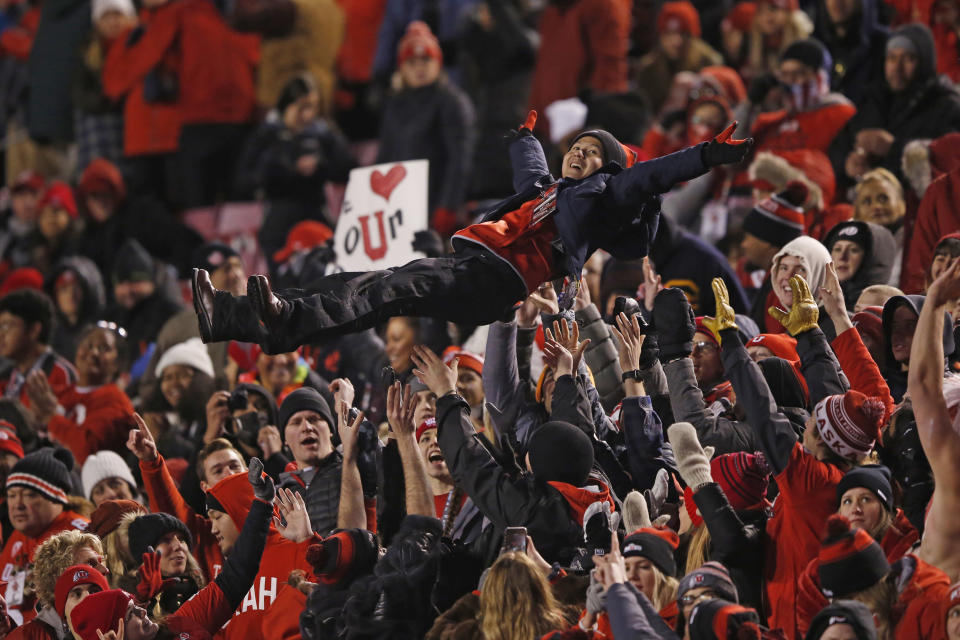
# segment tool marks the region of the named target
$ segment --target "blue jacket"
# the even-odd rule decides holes
[[[563,275],[579,277],[586,259],[597,249],[602,249],[619,259],[638,259],[646,256],[657,230],[662,193],[669,191],[674,185],[700,176],[708,170],[702,159],[702,144],[624,169],[615,163],[609,163],[587,178],[578,180],[563,178],[559,179],[556,212],[553,216],[558,238],[555,244],[563,259],[557,266]],[[550,174],[541,144],[534,136],[519,136],[510,146],[510,157],[513,170],[513,183],[516,195],[497,204],[484,215],[482,222],[494,221],[532,199],[558,181]]]

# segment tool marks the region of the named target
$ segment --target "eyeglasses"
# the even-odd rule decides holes
[[[699,341],[694,344],[693,352],[696,353],[704,351],[716,351],[718,346],[713,343],[706,341]]]
[[[698,594],[686,594],[681,597],[680,600],[681,605],[685,606],[694,604],[703,599],[716,597],[713,591],[707,590]]]
[[[96,322],[96,327],[114,332],[119,336],[124,339],[126,339],[128,335],[126,330],[122,327],[113,322],[110,322],[101,320]]]

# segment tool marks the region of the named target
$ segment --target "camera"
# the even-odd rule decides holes
[[[247,389],[240,388],[231,392],[227,400],[227,408],[231,413],[247,409],[249,397]]]

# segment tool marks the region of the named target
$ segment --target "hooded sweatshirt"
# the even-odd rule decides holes
[[[873,223],[853,220],[841,223],[833,227],[825,238],[824,245],[831,254],[833,246],[838,240],[848,240],[856,243],[864,250],[864,256],[860,266],[853,276],[841,284],[848,311],[853,311],[857,300],[866,287],[876,284],[888,284],[892,273],[895,261],[899,259],[896,240],[893,235],[887,228]]]
[[[799,257],[808,277],[804,278],[815,300],[819,303],[819,290],[822,285],[827,263],[831,261],[830,254],[820,242],[808,236],[801,236],[789,242],[774,256],[770,272],[771,283],[774,282],[779,263],[786,256]],[[765,324],[764,333],[782,333],[786,332],[785,328],[768,313],[764,320]],[[773,288],[767,296],[766,308],[773,306],[783,307]]]
[[[45,287],[47,294],[55,299],[55,287],[62,276],[73,277],[81,290],[81,297],[76,324],[71,322],[58,310],[56,322],[51,340],[51,345],[55,351],[72,362],[75,358],[77,343],[81,332],[90,324],[101,318],[105,308],[106,300],[105,287],[102,275],[96,264],[89,259],[79,256],[70,256],[57,263],[47,280]]]
[[[234,618],[223,628],[219,635],[224,640],[254,640],[262,637],[260,632],[266,611],[276,598],[281,586],[286,582],[292,570],[301,569],[312,575],[311,567],[306,560],[307,547],[314,542],[312,538],[298,544],[283,538],[271,524],[258,572],[253,581],[253,585],[234,614]],[[208,509],[218,505],[233,521],[238,530],[242,530],[254,497],[252,488],[245,473],[239,473],[223,479],[208,491]]]
[[[855,104],[861,104],[869,87],[882,81],[886,41],[890,31],[879,22],[878,9],[879,0],[858,0],[858,6],[849,20],[844,24],[843,34],[830,19],[824,0],[819,0],[813,36],[825,45],[833,60],[830,77],[832,90],[842,93]]]
[[[907,306],[918,318],[923,307],[926,297],[921,295],[892,296],[884,305],[882,317],[885,357],[885,367],[882,373],[887,382],[891,394],[896,402],[900,402],[907,388],[907,372],[901,370],[901,366],[894,357],[891,343],[893,319],[898,307]],[[942,340],[945,358],[954,352],[955,346],[953,335],[953,324],[948,312],[944,312],[945,316]]]

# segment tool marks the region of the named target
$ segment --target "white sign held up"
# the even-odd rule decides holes
[[[427,208],[428,160],[415,160],[358,168],[351,171],[335,233],[335,244],[338,264],[346,271],[361,271],[378,270],[402,265],[424,255],[413,250],[411,246],[415,232],[426,229],[428,221]]]

